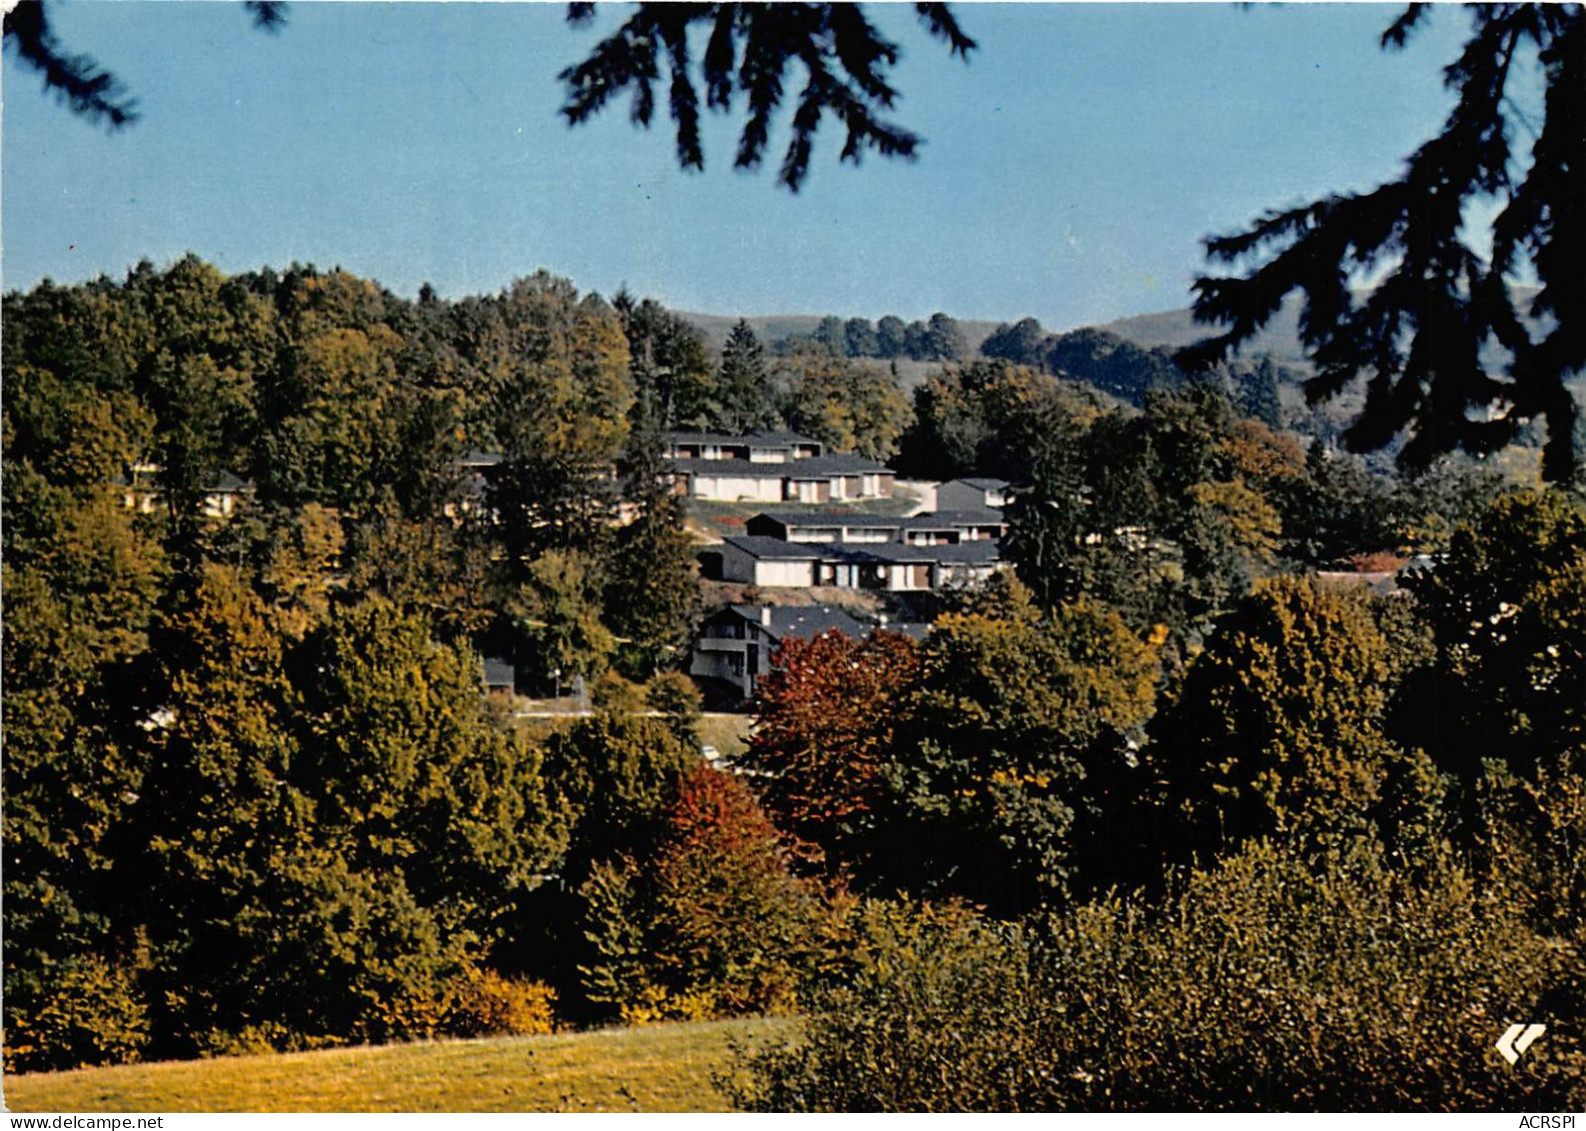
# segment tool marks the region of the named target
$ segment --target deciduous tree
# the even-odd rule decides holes
[[[743,764],[756,773],[756,792],[778,826],[791,838],[800,857],[830,870],[864,870],[876,831],[876,809],[882,788],[879,772],[889,755],[919,676],[919,647],[907,636],[879,631],[861,640],[831,631],[807,640],[788,638],[773,656],[773,671],[759,682],[754,728]]]

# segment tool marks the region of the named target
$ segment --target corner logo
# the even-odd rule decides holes
[[[1495,1045],[1496,1048],[1509,1064],[1514,1065],[1529,1046],[1546,1032],[1546,1026],[1541,1024],[1522,1025],[1518,1024],[1509,1027]]]

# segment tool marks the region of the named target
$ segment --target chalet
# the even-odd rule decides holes
[[[771,658],[777,646],[788,638],[811,639],[834,631],[858,639],[876,630],[876,626],[866,625],[840,609],[831,606],[777,607],[758,605],[731,605],[706,619],[695,641],[688,673],[701,680],[723,682],[743,699],[753,698],[759,680],[772,670]],[[884,624],[880,627],[918,637],[924,634],[927,626],[915,624]]]
[[[966,478],[944,482],[937,488],[936,505],[939,510],[983,511],[989,509],[1001,509],[1007,502],[1010,485],[1006,480],[991,478]]]

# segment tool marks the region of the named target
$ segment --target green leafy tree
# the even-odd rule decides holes
[[[481,962],[521,892],[531,887],[564,847],[541,788],[537,760],[493,721],[479,693],[476,660],[431,641],[427,623],[378,600],[341,612],[288,654],[285,635],[236,574],[211,567],[192,603],[162,626],[161,668],[150,689],[162,707],[146,789],[125,832],[132,843],[117,863],[126,890],[120,916],[149,939],[148,987],[157,1049],[168,1054],[433,1035],[442,1020],[446,985]]]
[[[845,355],[851,358],[877,357],[879,353],[879,342],[875,326],[867,319],[857,317],[848,319],[844,324],[843,339]]]
[[[1499,759],[1523,777],[1586,743],[1586,509],[1560,491],[1518,493],[1495,500],[1476,523],[1456,530],[1446,557],[1432,569],[1412,575],[1408,581],[1423,615],[1433,628],[1438,663],[1423,703],[1437,706],[1416,728],[1417,738],[1466,781],[1474,781],[1483,759]]]
[[[543,550],[599,551],[616,510],[615,482],[610,472],[629,430],[635,391],[629,375],[629,348],[620,318],[607,304],[592,296],[581,299],[572,284],[544,273],[518,281],[483,307],[474,352],[488,391],[492,430],[507,458],[492,477],[487,500],[498,517],[510,575],[517,579]]]
[[[1045,363],[1047,336],[1039,321],[1033,318],[1025,318],[1014,324],[1002,324],[981,344],[979,352],[983,357],[1005,360],[1018,365],[1041,366]]]
[[[594,862],[640,853],[658,834],[660,815],[677,780],[698,760],[698,749],[679,737],[665,719],[619,712],[602,711],[547,736],[544,745],[544,772],[549,794],[571,829],[569,855],[564,867],[570,885],[580,884]]]
[[[845,328],[842,320],[834,315],[823,316],[808,339],[827,352],[839,357],[850,356],[847,352]]]
[[[1334,833],[1355,828],[1374,816],[1392,823],[1398,816],[1382,817],[1399,778],[1425,771],[1388,741],[1383,729],[1388,696],[1397,677],[1389,644],[1378,629],[1366,595],[1305,580],[1280,578],[1263,583],[1218,623],[1203,652],[1190,664],[1181,686],[1156,719],[1150,755],[1166,785],[1166,805],[1188,818],[1192,846],[1216,850],[1254,836]]]
[[[1086,328],[1051,338],[1045,361],[1050,372],[1085,382],[1134,405],[1144,405],[1147,394],[1154,389],[1172,390],[1183,383],[1183,376],[1167,354],[1159,350],[1145,350],[1106,331]]]
[[[603,584],[596,561],[576,551],[547,550],[528,567],[528,578],[508,608],[520,629],[525,656],[537,682],[549,686],[558,670],[564,682],[579,674],[590,684],[606,672],[616,643],[604,621]]]
[[[1122,805],[1130,790],[1129,742],[1153,709],[1157,659],[1114,613],[1086,601],[1075,602],[1042,614],[1019,583],[1010,581],[975,611],[941,617],[924,647],[922,677],[911,722],[884,771],[895,846],[892,874],[908,888],[918,883],[1014,913],[1056,899],[1101,877],[1079,874],[1093,860],[1104,814]]]
[[[404,887],[444,930],[490,940],[507,908],[561,853],[542,785],[538,753],[515,740],[490,714],[480,695],[477,658],[467,651],[432,642],[428,622],[385,601],[370,600],[341,612],[310,640],[293,665],[302,703],[297,716],[304,735],[294,775],[313,800],[321,839],[356,871],[400,873]]]
[[[259,937],[270,930],[260,919],[298,855],[313,849],[313,802],[291,778],[297,745],[290,721],[295,697],[283,663],[284,637],[266,607],[235,570],[209,565],[192,595],[152,629],[156,666],[148,685],[150,765],[126,829],[133,842],[117,854],[122,921],[142,925],[152,946],[149,982],[158,1046],[163,1053],[196,1053],[217,1033],[232,1031],[269,1016],[284,985]]]
[[[3,823],[0,833],[4,854],[4,998],[7,1049],[32,1042],[34,1067],[72,1067],[77,1053],[66,1054],[53,1038],[20,1036],[52,999],[67,1011],[67,991],[120,993],[84,972],[124,959],[131,940],[117,932],[111,914],[117,832],[143,779],[147,759],[130,721],[137,717],[131,674],[148,648],[148,630],[166,570],[159,544],[140,532],[117,498],[102,489],[81,500],[63,489],[47,487],[26,465],[6,470],[5,566]],[[106,1040],[105,1057],[134,1048],[106,1031],[80,1039]]]
[[[904,355],[906,344],[906,326],[901,319],[893,315],[882,316],[877,325],[877,356],[882,359],[891,360]]]
[[[485,522],[436,522],[406,517],[393,494],[385,494],[367,517],[354,525],[348,535],[344,563],[348,590],[389,599],[404,609],[424,615],[443,638],[455,641],[485,632],[494,618],[489,587],[491,539]]]
[[[632,674],[646,678],[660,668],[675,665],[684,658],[701,605],[694,558],[695,541],[684,526],[685,511],[683,499],[673,491],[660,452],[658,436],[636,433],[628,449],[625,493],[634,512],[631,520],[614,534],[605,593],[606,617],[616,634],[628,640],[621,650],[632,660]]]
[[[927,324],[927,333],[924,360],[955,361],[966,359],[968,352],[962,332],[954,319],[942,312],[932,314]]]
[[[857,363],[827,354],[799,353],[780,362],[791,388],[785,417],[795,430],[822,440],[836,451],[854,451],[869,458],[885,460],[895,453],[908,418],[909,402],[888,370],[872,364]]]

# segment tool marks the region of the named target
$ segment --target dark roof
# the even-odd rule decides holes
[[[831,529],[838,528],[952,532],[979,526],[1006,526],[1007,520],[999,511],[989,510],[936,512],[904,517],[866,513],[847,513],[824,511],[766,511],[753,516],[747,522],[758,525],[765,521],[790,529]]]
[[[726,536],[724,542],[757,558],[773,560],[796,560],[800,561],[819,560],[823,556],[823,543],[793,543],[770,537],[755,535]]]
[[[790,432],[762,432],[739,434],[704,432],[676,431],[664,434],[666,442],[674,444],[697,444],[708,443],[732,445],[766,446],[821,445],[820,440]]]
[[[768,635],[777,640],[790,636],[806,639],[835,630],[857,639],[877,630],[895,632],[920,640],[930,631],[931,625],[921,622],[891,622],[872,625],[858,620],[843,609],[831,606],[766,606],[741,604],[731,606],[717,615],[731,614],[757,626]],[[762,615],[765,608],[770,608],[770,625],[766,624]]]
[[[962,483],[979,490],[991,491],[998,490],[1006,490],[1010,485],[1009,481],[996,478],[961,478],[950,482]]]
[[[234,493],[251,491],[255,488],[253,484],[227,472],[221,472],[213,484],[205,488],[206,493]]]
[[[877,461],[853,454],[833,454],[798,460],[790,464],[781,465],[790,468],[797,474],[790,476],[796,478],[819,476],[825,474],[892,473],[892,469]]]
[[[914,522],[919,521],[922,528],[932,528],[928,523],[941,524],[954,528],[983,525],[1007,525],[1007,519],[1000,511],[989,509],[981,510],[941,511],[914,516],[907,521]]]
[[[751,478],[767,478],[782,479],[786,477],[786,469],[795,465],[791,461],[780,463],[756,462],[739,459],[672,458],[667,461],[672,470],[691,474],[730,475]]]
[[[753,478],[769,478],[820,479],[835,474],[892,473],[890,469],[876,461],[853,455],[830,455],[783,462],[755,462],[739,459],[674,458],[668,461],[672,469],[693,474],[725,474]]]
[[[488,686],[515,686],[515,667],[510,660],[494,657],[485,657],[482,662],[483,676],[483,682]]]
[[[920,548],[932,551],[935,560],[944,564],[993,564],[1001,560],[999,542],[995,539],[981,539],[949,545]]]
[[[997,541],[992,538],[954,544],[934,545],[915,545],[900,543],[851,543],[827,544],[840,552],[832,557],[851,562],[883,562],[897,564],[941,563],[948,564],[991,564],[1001,559]]]
[[[769,636],[779,640],[789,636],[807,639],[834,630],[855,638],[863,636],[867,630],[866,626],[841,609],[830,606],[770,606],[770,625],[766,624],[762,618],[763,605],[734,605],[729,608],[744,620],[756,625]]]
[[[816,512],[780,511],[761,512],[750,519],[768,519],[786,526],[817,527],[900,527],[909,520],[894,516],[865,513],[843,513],[826,511]]]
[[[728,537],[723,541],[761,560],[821,561],[826,562],[912,564],[936,562],[945,563],[991,564],[1001,559],[997,539],[984,539],[949,545],[914,545],[896,542],[876,543],[851,543],[831,542],[797,543],[764,536],[746,535]]]

